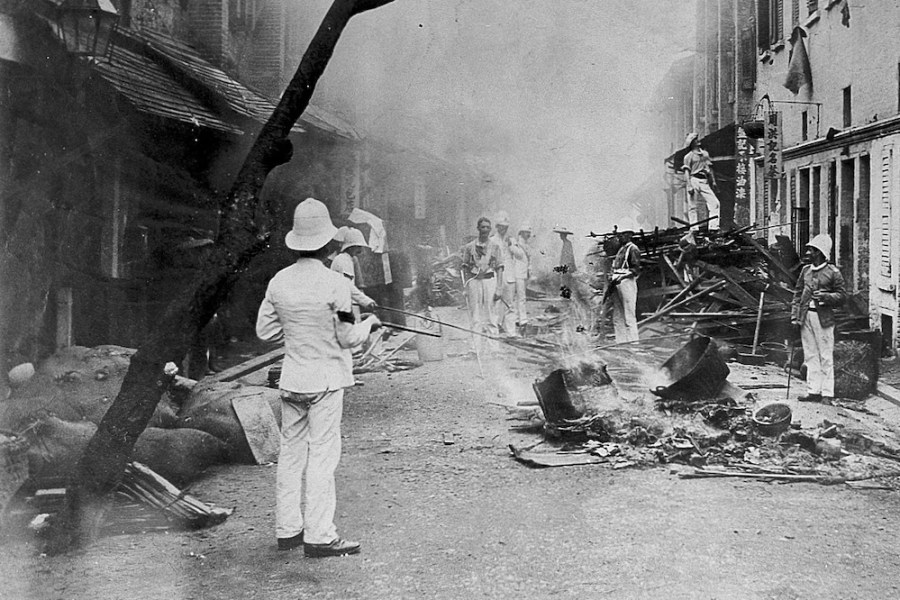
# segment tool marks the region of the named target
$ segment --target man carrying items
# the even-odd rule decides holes
[[[530,275],[530,241],[532,230],[530,225],[521,225],[517,237],[511,248],[514,260],[513,269],[515,276],[515,288],[517,327],[519,334],[523,335],[528,321],[526,303],[527,282]]]
[[[804,258],[807,263],[802,270],[796,286],[792,304],[791,323],[799,328],[807,371],[808,394],[800,397],[799,401],[830,402],[834,395],[834,308],[841,305],[846,299],[843,276],[837,267],[828,262],[832,247],[832,240],[828,234],[818,234],[807,244]]]
[[[278,272],[269,283],[256,323],[256,336],[265,341],[285,341],[285,356],[280,382],[282,397],[281,445],[276,476],[276,534],[279,550],[289,550],[303,545],[307,557],[341,556],[360,552],[360,544],[338,538],[334,520],[336,503],[334,473],[340,459],[341,447],[340,429],[344,388],[354,386],[350,349],[366,340],[371,330],[381,325],[377,317],[371,316],[356,324],[351,309],[351,285],[348,279],[322,264],[329,251],[329,243],[337,231],[324,204],[310,197],[298,205],[294,213],[293,229],[286,235],[285,246],[297,252],[298,259],[294,264]]]
[[[632,240],[633,230],[624,230],[619,233],[621,245],[613,261],[613,272],[610,278],[610,285],[614,285],[614,291],[612,296],[613,308],[613,321],[616,343],[635,341],[639,340],[639,335],[636,318],[637,285],[636,281],[640,273],[640,264],[641,252]]]
[[[691,133],[687,136],[685,144],[690,150],[684,157],[682,170],[685,174],[686,188],[689,198],[689,220],[692,224],[700,221],[699,214],[699,205],[702,199],[706,206],[710,220],[708,227],[710,231],[719,230],[720,202],[713,190],[716,186],[715,176],[712,167],[712,160],[707,151],[700,147],[699,137],[697,133]],[[693,225],[692,230],[699,230],[699,225]]]
[[[513,254],[519,254],[518,249],[513,250],[514,241],[509,234],[509,228],[510,222],[507,214],[502,211],[497,214],[497,221],[495,225],[495,233],[491,237],[499,247],[501,252],[501,263],[504,267],[502,275],[498,277],[496,294],[499,298],[494,304],[494,311],[497,324],[502,333],[509,335],[516,335],[515,319],[516,295],[516,275],[514,265],[515,258]]]
[[[491,236],[491,220],[482,216],[477,222],[478,238],[464,245],[461,249],[462,267],[466,294],[472,327],[477,332],[496,335],[498,329],[492,305],[500,298],[497,292],[497,282],[503,275],[503,268],[501,248]],[[480,336],[475,336],[476,352],[480,350]]]

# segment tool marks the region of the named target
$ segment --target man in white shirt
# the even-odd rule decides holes
[[[497,221],[495,225],[495,233],[491,236],[500,250],[501,256],[500,260],[504,268],[497,281],[496,298],[494,309],[497,324],[502,333],[509,335],[517,335],[515,324],[516,314],[516,275],[513,266],[514,260],[512,249],[514,241],[509,234],[510,221],[508,216],[504,211],[500,211],[497,216]]]
[[[354,228],[347,227],[341,229],[335,240],[341,242],[341,250],[332,260],[330,267],[332,271],[339,272],[351,282],[351,299],[354,306],[354,315],[358,320],[360,312],[359,308],[370,310],[374,308],[376,304],[374,300],[359,290],[356,284],[356,272],[355,259],[362,250],[368,246],[361,231]]]
[[[699,207],[701,201],[705,204],[710,218],[708,229],[714,231],[719,230],[720,202],[715,192],[716,184],[715,176],[712,166],[712,160],[708,152],[700,147],[699,137],[697,133],[691,133],[687,136],[685,145],[689,148],[689,152],[684,156],[682,170],[685,176],[686,188],[689,199],[689,219],[692,224],[697,223],[700,219]],[[698,230],[700,226],[694,225],[691,230]]]
[[[521,225],[517,237],[510,249],[514,263],[513,269],[515,276],[515,295],[517,319],[517,324],[520,334],[523,333],[528,321],[526,306],[526,297],[527,281],[530,275],[530,241],[532,230],[530,225]]]
[[[374,315],[356,324],[351,309],[351,283],[344,276],[325,267],[329,243],[337,231],[332,223],[326,205],[310,197],[295,209],[293,227],[286,237],[287,248],[297,251],[298,261],[277,273],[269,283],[256,323],[256,336],[265,341],[285,341],[285,355],[280,382],[282,393],[281,447],[276,476],[276,536],[279,550],[289,550],[303,545],[305,554],[312,557],[337,556],[359,553],[361,545],[338,538],[334,520],[336,502],[334,473],[340,459],[341,445],[340,428],[344,388],[354,385],[350,348],[361,344],[380,322]]]

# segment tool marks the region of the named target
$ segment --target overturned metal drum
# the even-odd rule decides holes
[[[728,367],[720,356],[717,345],[709,337],[699,336],[691,340],[663,363],[660,368],[660,384],[650,389],[653,393],[665,399],[680,400],[689,400],[715,397],[721,390],[730,372]]]

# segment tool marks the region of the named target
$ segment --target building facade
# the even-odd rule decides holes
[[[757,222],[790,223],[790,228],[775,228],[791,235],[799,249],[814,235],[827,232],[834,241],[833,259],[844,275],[849,290],[869,312],[871,327],[880,328],[886,342],[896,351],[898,340],[898,271],[900,264],[900,165],[896,152],[900,141],[900,39],[896,35],[896,26],[900,21],[900,4],[895,0],[874,0],[861,5],[841,0],[760,0],[758,7],[758,80],[754,96],[762,109],[779,115],[783,139],[781,179],[766,181],[759,176],[754,211]]]
[[[857,4],[843,0],[697,0],[696,52],[690,68],[678,63],[658,93],[661,137],[672,148],[678,148],[687,123],[705,139],[725,143],[718,156],[713,154],[717,173],[741,152],[733,151],[742,135],[751,158],[748,180],[741,180],[740,164],[732,171],[734,196],[723,198],[723,223],[727,205],[733,205],[733,224],[763,226],[771,242],[777,234],[791,236],[799,252],[816,233],[829,233],[835,242],[833,259],[843,273],[856,305],[868,310],[871,327],[881,329],[887,347],[898,349],[898,286],[900,279],[900,164],[897,157],[900,128],[900,39],[894,34],[900,19],[900,1],[880,0]],[[676,215],[684,206],[676,152],[666,162],[670,182],[669,212]]]

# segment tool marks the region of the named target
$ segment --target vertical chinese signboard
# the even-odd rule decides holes
[[[782,136],[782,116],[780,112],[773,111],[766,114],[765,120],[764,139],[764,175],[765,179],[781,179],[783,175],[782,154],[783,145]]]
[[[742,225],[749,225],[751,221],[750,210],[752,166],[752,160],[753,148],[750,143],[743,128],[736,127],[735,152],[736,157],[735,170],[734,211],[734,223]]]

